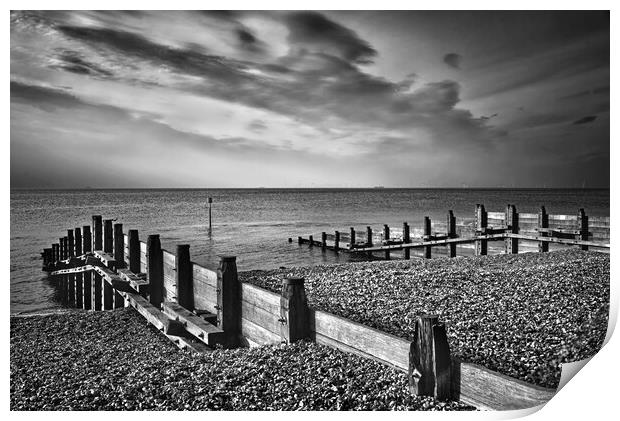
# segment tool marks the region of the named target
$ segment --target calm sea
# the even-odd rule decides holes
[[[232,254],[237,256],[239,270],[262,269],[351,261],[351,255],[332,253],[288,243],[288,238],[355,226],[360,230],[369,225],[379,231],[384,224],[400,227],[405,220],[413,227],[421,225],[424,215],[444,221],[448,209],[452,209],[457,217],[473,217],[476,203],[483,203],[488,211],[503,211],[507,203],[515,204],[519,212],[536,212],[544,204],[550,214],[575,214],[583,206],[589,215],[609,216],[609,190],[548,190],[444,189],[377,189],[220,189],[198,190],[179,189],[167,190],[11,190],[10,260],[11,312],[33,312],[60,307],[52,298],[53,292],[41,269],[40,252],[66,234],[66,229],[90,224],[92,214],[101,214],[104,218],[118,218],[125,230],[138,228],[141,239],[145,241],[148,234],[160,234],[163,248],[174,252],[176,244],[189,243],[192,260],[216,268],[219,254]],[[213,198],[213,231],[208,231],[208,196]]]

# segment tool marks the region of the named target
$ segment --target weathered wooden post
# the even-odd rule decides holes
[[[389,245],[390,235],[390,230],[388,225],[386,224],[384,224],[384,240],[386,241],[386,245]],[[390,260],[390,253],[389,249],[387,250],[385,250],[385,260]]]
[[[92,244],[91,227],[87,225],[86,225],[82,227],[82,250],[84,254],[91,252],[92,252]]]
[[[221,256],[219,266],[217,272],[217,313],[218,327],[226,333],[226,342],[228,346],[236,346],[239,342],[241,331],[241,285],[238,279],[235,256]]]
[[[355,247],[356,239],[356,234],[355,229],[354,227],[350,227],[350,238],[349,249],[353,249]]]
[[[323,250],[327,249],[326,248],[327,236],[326,232],[322,232],[321,235],[321,245]]]
[[[67,304],[70,306],[75,306],[75,275],[73,274],[68,274],[67,277],[68,286],[67,291],[68,289]]]
[[[92,309],[92,271],[84,272],[83,293],[83,309],[88,310]]]
[[[546,210],[545,206],[541,206],[538,215],[538,224],[539,228],[543,229],[547,229],[549,226],[549,219]],[[549,243],[545,241],[538,241],[538,248],[539,252],[549,252]],[[548,233],[546,232],[539,232],[538,235],[542,237],[547,237]]]
[[[309,235],[309,243],[310,247],[314,246],[314,244],[313,235]]]
[[[120,223],[116,223],[114,226],[113,246],[114,252],[114,257],[117,269],[121,269],[126,267],[125,260],[124,246],[124,242],[123,225]]]
[[[457,238],[456,229],[456,219],[454,215],[452,210],[449,210],[447,218],[447,235],[449,239]],[[457,243],[449,243],[447,249],[448,247],[448,253],[449,257],[456,257],[456,251]]]
[[[578,214],[578,225],[580,232],[578,237],[580,240],[587,241],[588,239],[588,232],[589,226],[588,221],[588,217],[585,213],[585,210],[582,208],[580,208]],[[583,250],[588,250],[588,245],[582,245],[581,248]]]
[[[505,223],[507,228],[507,232],[517,234],[519,230],[518,215],[515,205],[507,205],[505,213]],[[507,254],[518,254],[518,239],[514,238],[505,238],[505,250]]]
[[[61,239],[62,245],[62,259],[65,260],[69,257],[68,250],[68,239],[66,236]]]
[[[114,309],[123,308],[125,305],[125,301],[123,297],[120,293],[120,292],[114,289],[113,292],[113,299],[112,308]]]
[[[373,245],[373,235],[372,228],[369,226],[367,226],[366,229],[366,238],[367,236],[366,245],[368,247],[372,247]]]
[[[409,381],[410,391],[417,396],[432,396],[439,400],[447,400],[451,398],[451,360],[445,325],[439,323],[438,315],[424,315],[418,318],[415,327],[414,340],[411,344],[409,356]]]
[[[68,257],[72,257],[75,256],[75,247],[74,232],[72,229],[68,229],[70,230],[67,230],[67,237],[68,241],[67,245],[68,249]]]
[[[410,228],[408,223],[404,221],[403,226],[403,244],[407,244],[411,242],[410,235]],[[410,259],[410,249],[405,247],[404,252],[404,258],[406,259]]]
[[[175,270],[176,280],[176,293],[178,304],[190,311],[193,311],[194,307],[194,295],[193,284],[192,267],[190,259],[190,245],[186,244],[176,246]]]
[[[109,254],[113,254],[113,219],[106,219],[103,223],[103,251]]]
[[[81,309],[83,306],[83,273],[76,273],[74,277],[75,283],[75,307]]]
[[[476,207],[475,222],[475,226],[476,236],[484,234],[486,235],[486,229],[488,225],[487,220],[487,213],[483,204],[477,204]],[[487,255],[487,250],[488,240],[484,239],[475,241],[475,255]]]
[[[299,244],[301,245],[303,241],[302,237],[300,236],[298,236],[298,244]]]
[[[114,291],[112,287],[106,280],[103,276],[101,279],[103,294],[102,300],[102,304],[103,310],[113,310],[113,295]]]
[[[150,298],[150,303],[159,309],[163,300],[163,255],[159,235],[154,234],[148,236],[147,243],[147,252],[146,256],[147,260],[147,280],[149,284]]]
[[[78,227],[74,229],[75,245],[75,255],[77,256],[81,256],[82,254],[82,239],[81,228]]]
[[[103,240],[102,227],[102,215],[92,215],[92,222],[93,244],[93,251],[98,251],[103,250],[103,243],[102,238]]]
[[[280,312],[281,318],[281,337],[288,343],[293,342],[310,337],[310,325],[309,310],[304,285],[304,278],[290,277],[285,280],[282,287]]]
[[[101,275],[93,271],[93,275],[91,279],[92,299],[92,310],[99,311],[103,310],[102,305],[102,296],[103,292],[102,285],[102,279]]]
[[[423,237],[424,241],[430,241],[431,239],[431,221],[429,217],[425,215],[424,219],[423,228]],[[430,259],[431,258],[432,246],[425,246],[424,249],[424,258]]]
[[[339,231],[335,231],[335,236],[334,251],[338,252],[339,250],[340,237],[340,233]]]
[[[128,231],[128,250],[129,270],[136,274],[141,272],[141,264],[140,260],[141,256],[139,236],[138,230],[133,229]]]
[[[55,243],[56,244],[52,244],[52,263],[54,263],[54,264],[60,260],[59,257],[59,244]]]
[[[209,205],[208,209],[209,227],[209,231],[213,230],[212,229],[212,201],[213,203],[212,197],[209,197],[208,200],[208,205]]]

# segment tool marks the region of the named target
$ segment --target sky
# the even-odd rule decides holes
[[[12,11],[10,29],[10,182],[12,188],[271,187],[610,187],[610,39],[608,11],[261,11],[46,11]]]

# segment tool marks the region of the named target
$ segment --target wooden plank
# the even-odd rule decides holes
[[[242,299],[241,306],[242,317],[251,322],[259,326],[268,330],[274,334],[280,336],[281,333],[280,313],[274,313],[260,306],[255,303],[251,303]]]
[[[505,234],[512,238],[516,238],[528,240],[543,241],[554,243],[570,245],[579,245],[600,247],[604,248],[608,248],[611,246],[609,244],[601,243],[590,241],[579,240],[565,239],[550,237],[545,237],[539,236],[533,237],[527,236],[520,234],[510,234]]]
[[[146,299],[136,293],[126,292],[120,292],[124,299],[128,302],[130,306],[136,309],[145,319],[159,330],[167,334],[176,335],[182,335],[185,330],[184,326],[180,322],[173,320],[159,310]]]
[[[589,221],[590,227],[605,227],[609,228],[610,226],[610,217],[594,216],[589,216]]]
[[[503,221],[505,220],[505,216],[504,212],[492,212],[488,211],[487,214],[487,218],[490,219],[495,219]]]
[[[280,310],[280,295],[250,284],[242,283],[241,286],[241,300],[253,305],[260,307],[269,312],[275,314],[279,314]]]
[[[523,220],[527,220],[524,222],[529,222],[529,220],[532,220],[532,223],[537,223],[538,219],[538,214],[536,213],[519,213],[519,220],[520,224]]]
[[[242,317],[241,320],[241,334],[247,339],[255,343],[260,345],[277,344],[284,342],[283,341],[280,335],[277,335],[262,327]]]
[[[332,340],[349,348],[355,349],[362,353],[370,355],[377,359],[407,371],[409,364],[409,358],[410,342],[400,338],[326,312],[315,310],[310,310],[311,330],[317,338],[321,336]]]
[[[452,367],[461,375],[453,376],[454,387],[460,394],[460,400],[479,409],[494,410],[512,410],[529,408],[546,403],[554,396],[556,390],[544,388],[521,381],[490,370],[479,365],[467,363],[460,363],[455,359]]]
[[[172,318],[182,323],[187,331],[208,345],[213,347],[217,344],[223,344],[225,339],[224,331],[206,321],[178,304],[178,303],[168,301],[163,303],[164,312]]]
[[[193,287],[194,299],[194,303],[195,307],[207,310],[213,313],[217,313],[217,309],[215,307],[217,304],[217,292],[216,288],[206,284],[199,282],[194,282]]]
[[[554,221],[563,221],[576,222],[577,220],[577,216],[575,215],[557,215],[549,214],[549,222]]]
[[[192,274],[194,282],[201,282],[206,284],[214,288],[218,287],[217,286],[217,272],[206,268],[201,266],[196,263],[192,262]]]

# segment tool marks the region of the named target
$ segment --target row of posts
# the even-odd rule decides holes
[[[67,236],[60,238],[59,242],[44,252],[44,265],[51,265],[63,260],[86,253],[100,250],[113,256],[113,263],[107,268],[114,271],[127,267],[125,260],[125,243],[122,223],[112,224],[112,219],[102,220],[101,215],[92,215],[92,225],[67,231]],[[102,276],[95,271],[61,275],[66,278],[61,284],[62,301],[73,307],[96,310],[107,310],[124,306],[123,299]],[[238,279],[235,256],[222,256],[218,267],[217,294],[217,325],[233,339],[240,334],[240,284]],[[145,271],[148,288],[138,293],[149,298],[150,303],[159,309],[165,298],[163,250],[158,234],[148,235],[146,246],[146,258]],[[190,259],[190,247],[187,243],[176,246],[175,266],[174,270],[176,288],[174,294],[179,305],[191,311],[194,310],[194,296],[192,263]],[[141,252],[138,230],[128,230],[128,269],[135,274],[141,273]],[[303,280],[291,280],[290,291],[295,284],[303,290]]]

